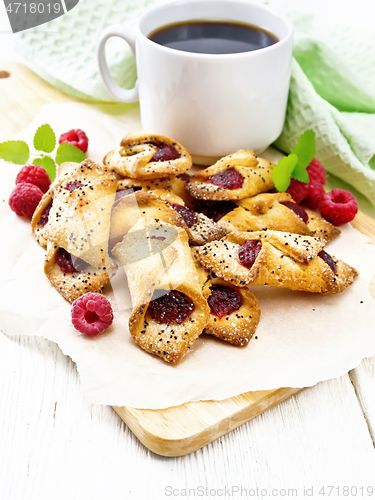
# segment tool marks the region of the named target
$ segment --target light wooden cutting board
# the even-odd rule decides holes
[[[275,390],[251,392],[219,401],[200,401],[160,410],[142,410],[129,407],[115,407],[113,408],[144,445],[157,454],[168,456],[178,456],[190,453],[211,442],[300,391],[300,388],[280,388]],[[16,63],[1,63],[0,68],[0,110],[2,118],[0,122],[0,141],[7,140],[27,127],[46,102],[83,102],[60,92],[41,79],[23,65]],[[372,239],[375,245],[375,221],[361,212],[356,218],[353,226]],[[373,279],[370,289],[375,298],[375,279]]]

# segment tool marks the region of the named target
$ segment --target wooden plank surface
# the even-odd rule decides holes
[[[156,453],[173,456],[189,453],[219,437],[296,393],[299,389],[279,389],[274,391],[261,391],[246,394],[218,402],[211,402],[188,403],[179,407],[162,410],[138,410],[130,408],[115,408],[116,411],[143,443]],[[0,136],[3,141],[26,127],[45,102],[56,102],[79,101],[61,93],[47,84],[22,65],[7,62],[0,70],[9,73],[10,77],[0,79],[0,87],[2,98],[2,114],[12,119],[2,120],[0,126]],[[375,235],[373,219],[360,216],[356,222],[358,229],[366,233],[371,229]]]

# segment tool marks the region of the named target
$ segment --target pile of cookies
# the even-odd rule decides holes
[[[248,150],[240,150],[191,175],[186,172],[193,166],[191,156],[183,146],[170,138],[137,130],[126,135],[117,149],[106,154],[101,166],[88,159],[80,164],[63,164],[58,178],[43,197],[32,219],[33,232],[39,243],[46,248],[45,274],[57,291],[70,303],[87,292],[102,292],[121,264],[126,274],[133,307],[128,329],[136,343],[146,351],[174,364],[178,363],[202,333],[213,335],[236,346],[246,346],[260,321],[260,303],[249,289],[249,285],[270,286],[323,294],[339,293],[352,283],[358,272],[351,266],[329,255],[324,249],[325,244],[339,234],[339,230],[324,219],[302,208],[286,193],[275,192],[272,177],[273,165]]]

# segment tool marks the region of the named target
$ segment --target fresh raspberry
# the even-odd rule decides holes
[[[324,189],[322,184],[316,183],[313,181],[308,184],[308,190],[309,196],[302,202],[307,205],[307,207],[314,210],[318,208],[320,198],[324,192]]]
[[[243,302],[242,296],[239,291],[230,287],[225,286],[221,285],[213,285],[211,288],[211,294],[207,300],[212,314],[216,316],[220,319],[225,316],[230,314],[237,310],[242,306]]]
[[[77,129],[73,129],[61,135],[59,139],[59,144],[64,143],[68,143],[73,145],[80,149],[81,149],[85,154],[88,148],[88,138],[84,131]]]
[[[113,311],[110,303],[102,294],[89,292],[74,301],[72,305],[71,314],[72,323],[75,329],[88,336],[95,336],[106,330],[113,323]]]
[[[298,216],[306,223],[308,222],[308,215],[304,209],[299,205],[293,202],[289,201],[285,201],[280,203],[285,206],[291,210]]]
[[[174,290],[168,292],[165,290],[157,290],[154,294],[147,311],[156,322],[169,324],[174,323],[181,324],[189,317],[195,306],[192,300],[184,294],[178,291]]]
[[[173,203],[171,203],[172,208],[178,212],[186,223],[187,227],[192,227],[197,221],[198,220],[196,212],[192,210],[187,207],[177,204]]]
[[[239,258],[241,264],[249,269],[253,266],[262,246],[261,240],[247,240],[240,248],[238,252]]]
[[[308,191],[308,183],[304,183],[292,178],[289,186],[286,192],[290,194],[295,202],[299,204],[308,197],[309,192]]]
[[[310,184],[311,183],[312,183],[324,185],[326,181],[326,176],[324,168],[322,164],[315,158],[314,158],[306,169],[309,175]]]
[[[321,214],[324,218],[336,226],[352,221],[358,211],[358,205],[354,196],[348,191],[340,189],[333,189],[331,192],[322,194],[320,198],[318,207]]]
[[[45,169],[39,166],[35,165],[26,165],[21,169],[16,178],[16,184],[23,183],[29,183],[38,186],[40,190],[44,193],[48,190],[51,183],[50,179]]]
[[[223,172],[218,173],[211,177],[208,181],[210,183],[221,187],[224,189],[237,189],[242,187],[244,180],[243,176],[239,173],[233,168],[229,168]]]
[[[169,145],[165,143],[161,142],[162,143],[154,143],[158,148],[157,152],[154,155],[150,161],[152,162],[167,161],[173,160],[178,158],[181,156],[180,155],[173,146]]]
[[[17,215],[24,216],[31,219],[37,206],[42,198],[43,194],[39,187],[33,184],[24,182],[16,185],[11,194],[9,200],[9,206]]]

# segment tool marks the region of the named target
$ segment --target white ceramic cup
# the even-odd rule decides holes
[[[288,18],[263,5],[253,4],[245,0],[179,0],[157,5],[145,11],[138,20],[134,30],[118,25],[108,27],[102,34],[99,40],[97,50],[99,68],[108,91],[117,101],[132,102],[139,100],[142,126],[149,132],[167,135],[184,145],[197,163],[209,164],[216,159],[240,149],[249,148],[259,153],[271,144],[281,133],[285,117],[291,69],[293,34],[293,26]],[[254,25],[275,34],[279,41],[271,46],[248,52],[228,54],[207,54],[186,52],[165,47],[150,40],[147,36],[157,29],[170,24],[192,20],[233,21]],[[125,90],[115,83],[109,72],[104,51],[106,41],[113,36],[121,37],[128,43],[136,59],[138,79],[133,89]]]

